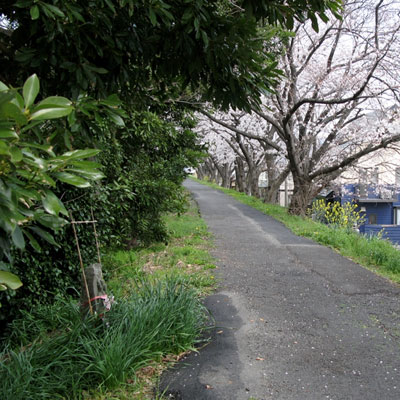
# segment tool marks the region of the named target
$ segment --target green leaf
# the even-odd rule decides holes
[[[38,252],[41,252],[41,248],[39,244],[36,239],[35,239],[31,233],[25,230],[23,230],[24,236],[25,234],[27,238],[28,237],[30,245]]]
[[[0,91],[0,117],[4,116],[4,111],[2,111],[2,107],[5,103],[9,102],[15,97],[15,93],[12,92],[8,90],[9,91]]]
[[[53,236],[46,231],[38,227],[29,227],[29,229],[35,233],[43,239],[49,243],[54,245],[58,247],[58,246],[53,237]]]
[[[20,130],[20,135],[26,131],[29,130],[33,129],[34,127],[42,123],[41,121],[35,121],[30,123],[29,123],[22,128]]]
[[[12,206],[10,207],[7,203],[6,206],[0,206],[0,215],[2,228],[8,233],[6,234],[12,234],[12,233],[15,229],[17,225],[17,221],[15,220],[25,218],[17,212]]]
[[[312,27],[314,30],[314,31],[318,33],[319,31],[318,21],[315,15],[315,14],[308,13],[308,17],[311,19],[312,23]]]
[[[12,236],[12,240],[16,247],[20,249],[24,249],[25,245],[25,241],[21,230],[18,225],[17,225],[12,233],[11,238]]]
[[[53,151],[53,146],[51,145],[41,145],[36,143],[20,142],[21,147],[22,146],[26,146],[26,147],[38,149],[43,151],[55,157],[55,155]]]
[[[23,155],[20,149],[16,147],[11,147],[9,151],[11,156],[11,160],[13,163],[18,162],[19,162],[23,159]]]
[[[30,11],[31,19],[34,20],[38,19],[40,14],[39,7],[36,5],[34,5],[34,6],[30,8]]]
[[[44,184],[48,184],[50,186],[55,187],[56,185],[55,181],[49,176],[47,174],[41,173],[39,175],[35,173],[26,171],[27,170],[21,169],[17,169],[16,172],[18,175],[30,181],[32,181],[36,183]]]
[[[83,169],[88,171],[96,169],[101,167],[103,166],[99,163],[91,161],[71,161],[70,164],[80,169]]]
[[[45,3],[47,4],[43,4],[46,8],[56,15],[60,17],[65,17],[65,14],[57,7],[53,5],[49,4]]]
[[[202,30],[201,33],[201,37],[202,35],[203,42],[206,48],[209,46],[209,40],[207,35],[205,31]]]
[[[0,284],[9,288],[13,290],[17,289],[23,285],[18,276],[10,272],[6,271],[0,271]]]
[[[98,180],[104,178],[104,174],[98,171],[90,171],[82,169],[69,169],[64,172],[72,172],[80,175],[87,179],[95,181],[96,180]]]
[[[198,17],[195,17],[194,22],[194,24],[196,32],[200,31],[199,30],[200,25],[200,21],[199,21]]]
[[[14,138],[18,138],[18,136],[14,129],[12,127],[8,128],[4,127],[0,127],[0,139]]]
[[[153,9],[150,6],[149,8],[149,16],[151,24],[154,26],[157,24],[157,19]]]
[[[78,20],[83,23],[85,23],[85,21],[82,15],[76,11],[72,10],[70,10],[73,16]]]
[[[119,106],[121,103],[121,101],[118,96],[119,95],[113,94],[109,96],[104,100],[99,103],[104,104],[112,107],[115,106]]]
[[[32,120],[39,120],[54,119],[63,117],[68,115],[72,112],[73,108],[74,107],[49,107],[51,108],[47,108],[41,109],[31,114],[29,119]]]
[[[26,201],[27,200],[31,200],[32,199],[38,201],[42,198],[41,197],[38,191],[33,189],[28,189],[25,187],[21,187],[16,185],[12,185],[12,189],[16,192],[19,197],[24,197]]]
[[[37,221],[44,226],[53,230],[53,231],[58,230],[67,224],[69,222],[64,219],[54,215],[37,213],[34,217],[35,221]]]
[[[90,183],[86,180],[78,176],[65,172],[59,172],[54,174],[55,177],[59,180],[63,182],[77,187],[82,188],[90,187]]]
[[[50,214],[54,215],[58,215],[60,212],[65,215],[68,216],[67,210],[65,208],[63,204],[60,200],[54,193],[49,190],[45,190],[45,196],[42,197],[42,203],[45,210]]]
[[[108,6],[112,11],[115,15],[116,11],[111,1],[109,0],[105,0],[105,1]]]
[[[68,122],[70,126],[74,125],[76,123],[77,117],[76,119],[76,114],[75,110],[69,114],[68,117]]]
[[[122,118],[118,115],[110,112],[108,115],[112,122],[116,124],[117,126],[124,127],[125,125],[125,124]]]
[[[83,150],[78,150],[70,151],[65,153],[60,157],[65,158],[72,160],[73,159],[78,159],[92,157],[97,155],[100,151],[101,150],[95,149],[85,149]]]
[[[64,97],[60,96],[51,96],[47,98],[38,103],[32,111],[33,112],[35,112],[41,109],[55,108],[59,107],[63,108],[67,108],[71,106],[72,102],[68,99]]]
[[[48,165],[46,160],[42,158],[38,157],[27,149],[23,147],[22,152],[24,156],[25,154],[25,163],[29,164],[38,169],[37,173],[41,172],[46,170]]]
[[[29,108],[34,102],[39,92],[40,84],[39,85],[39,80],[36,74],[34,74],[28,78],[24,84],[23,89],[23,96],[25,104],[25,108]]]
[[[9,118],[14,120],[20,125],[25,125],[28,121],[22,110],[15,104],[10,102],[9,102],[2,105],[0,110],[3,115],[7,118]]]
[[[9,147],[5,141],[0,141],[0,155],[9,155]]]
[[[9,89],[10,88],[1,81],[0,82],[0,92],[4,91],[8,91]]]
[[[14,95],[15,96],[12,100],[11,103],[15,104],[16,105],[22,110],[24,109],[24,100],[22,96],[17,92],[15,92]]]

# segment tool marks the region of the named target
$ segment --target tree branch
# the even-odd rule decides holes
[[[281,153],[282,149],[280,147],[280,146],[266,138],[250,134],[233,126],[218,119],[206,111],[202,109],[197,109],[197,111],[198,111],[214,122],[232,131],[248,138],[257,140],[262,141],[266,143],[273,148]]]
[[[315,172],[310,174],[310,178],[314,179],[317,177],[331,173],[344,168],[348,166],[362,157],[373,152],[382,148],[386,148],[389,144],[400,141],[400,134],[396,135],[391,137],[392,138],[382,139],[378,145],[373,146],[372,144],[369,145],[364,149],[356,153],[337,164],[330,167],[322,168]]]

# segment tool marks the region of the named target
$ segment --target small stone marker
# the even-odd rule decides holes
[[[93,310],[95,315],[103,316],[105,312],[111,308],[111,302],[106,293],[107,289],[106,284],[103,278],[101,264],[95,263],[85,268],[85,274],[89,292],[90,300]],[[87,292],[84,283],[82,282],[80,303],[82,312],[85,316],[89,314],[89,302],[87,296]]]

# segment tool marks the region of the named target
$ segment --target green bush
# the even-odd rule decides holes
[[[73,189],[64,184],[59,184],[54,191],[63,201],[68,211],[72,211],[75,220],[91,220],[92,211],[97,222],[96,226],[101,247],[135,246],[156,241],[166,241],[167,231],[162,216],[167,212],[183,212],[186,202],[181,183],[184,178],[183,168],[188,165],[194,165],[201,154],[201,148],[197,147],[195,135],[190,129],[193,125],[192,119],[188,118],[182,122],[185,131],[180,131],[171,123],[160,120],[156,115],[149,112],[138,112],[126,117],[126,124],[119,127],[105,119],[107,110],[102,110],[99,103],[86,98],[86,103],[79,105],[74,117],[75,124],[85,128],[86,134],[71,134],[70,140],[77,146],[85,146],[87,131],[92,133],[91,141],[101,152],[96,158],[103,166],[104,178],[93,187],[84,189]],[[5,305],[0,311],[0,319],[8,321],[15,317],[22,308],[30,308],[35,304],[52,302],[55,295],[62,295],[74,288],[80,288],[79,261],[77,255],[76,245],[71,227],[67,227],[58,232],[55,237],[58,247],[41,241],[42,253],[14,251],[14,263],[11,271],[20,276],[24,286],[15,293],[0,294],[0,300]],[[84,265],[98,261],[92,225],[78,225],[77,229]],[[91,120],[87,121],[85,113],[91,107],[96,107],[96,113],[104,117],[101,121]],[[54,147],[61,147],[66,144],[58,143],[58,138],[54,136]]]

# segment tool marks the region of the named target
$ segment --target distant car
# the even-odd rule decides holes
[[[185,173],[188,174],[195,174],[195,169],[191,167],[185,167],[184,170]]]

